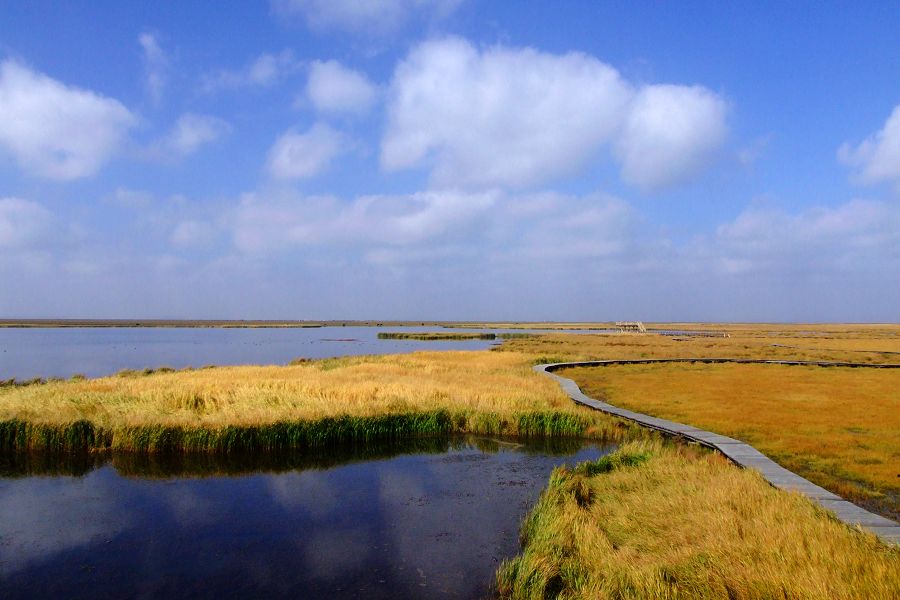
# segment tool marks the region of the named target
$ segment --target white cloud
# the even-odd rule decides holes
[[[193,220],[180,222],[173,230],[170,237],[171,243],[177,246],[184,247],[189,247],[206,246],[212,242],[215,234],[213,227],[209,223]]]
[[[516,237],[518,242],[509,257],[514,260],[526,257],[539,260],[556,259],[616,259],[626,263],[637,257],[627,257],[626,252],[635,244],[637,215],[627,202],[612,196],[601,194],[592,194],[584,197],[560,197],[553,208],[524,221],[526,227]]]
[[[431,164],[433,181],[439,185],[527,187],[576,172],[603,150],[605,145],[614,144],[623,162],[623,178],[649,189],[678,181],[697,172],[726,135],[724,101],[703,87],[651,86],[636,90],[615,69],[588,55],[577,53],[554,55],[527,48],[492,47],[481,51],[462,39],[450,38],[422,43],[396,68],[389,92],[387,129],[382,141],[381,162],[384,169],[395,170]]]
[[[893,110],[882,129],[854,147],[847,143],[841,146],[838,153],[841,160],[856,169],[856,175],[863,183],[892,182],[900,188],[900,104]]]
[[[372,104],[375,98],[375,86],[361,73],[343,66],[339,62],[331,60],[326,62],[316,61],[312,64],[306,91],[306,95],[310,103],[319,111],[334,113],[350,113],[361,114],[366,112]]]
[[[697,86],[651,85],[643,88],[638,92],[625,119],[623,129],[616,143],[616,154],[622,162],[622,179],[643,189],[655,189],[671,185],[694,175],[709,163],[710,157],[726,138],[727,130],[725,123],[726,105],[722,99],[707,89]]]
[[[393,247],[438,242],[454,231],[468,231],[474,219],[483,214],[498,200],[496,192],[470,194],[451,191],[434,191],[401,196],[365,196],[346,202],[330,197],[287,197],[275,198],[251,194],[245,196],[235,212],[232,224],[235,244],[241,251],[251,253],[268,252],[296,245],[348,245],[366,248],[385,246]]]
[[[243,68],[235,70],[219,70],[204,77],[201,82],[201,90],[208,93],[224,89],[233,89],[245,87],[266,87],[274,85],[280,80],[299,69],[303,63],[295,59],[292,51],[286,50],[278,54],[264,53]]]
[[[794,215],[779,209],[753,207],[743,212],[732,222],[717,227],[714,246],[707,251],[726,271],[737,272],[753,271],[775,273],[787,270],[807,273],[850,269],[856,271],[872,269],[881,270],[892,264],[900,267],[900,207],[889,203],[857,199],[836,207],[817,207]]]
[[[318,30],[341,30],[359,33],[376,34],[387,34],[398,30],[415,17],[427,19],[439,19],[447,16],[458,7],[462,0],[272,0],[272,8],[278,14],[284,17],[300,16],[305,19],[309,27]]]
[[[7,249],[20,249],[26,247],[35,241],[43,234],[52,218],[51,213],[38,203],[17,198],[0,198],[0,248]]]
[[[273,177],[280,179],[297,179],[311,177],[320,173],[326,169],[334,158],[346,150],[347,143],[344,135],[330,127],[319,122],[305,132],[288,131],[278,138],[268,154],[268,170]]]
[[[168,156],[174,154],[181,157],[187,156],[193,153],[201,146],[215,141],[228,134],[232,128],[227,122],[219,118],[207,115],[187,113],[179,118],[174,127],[157,145],[157,150]]]
[[[751,207],[721,226],[683,242],[675,241],[623,200],[600,193],[578,196],[547,192],[525,193],[443,190],[404,195],[347,198],[304,196],[283,185],[274,187],[245,196],[214,211],[156,201],[140,214],[141,239],[109,248],[58,243],[59,232],[48,216],[0,202],[5,244],[0,243],[0,274],[18,285],[8,289],[0,286],[0,308],[5,312],[113,311],[136,306],[152,314],[213,312],[238,316],[252,310],[275,316],[291,310],[343,318],[387,318],[398,311],[423,317],[603,320],[615,318],[753,320],[896,320],[900,289],[900,231],[900,206],[895,202],[856,200],[837,206],[805,209]],[[180,279],[178,293],[159,295],[174,275]],[[220,238],[230,243],[221,256],[208,252]],[[12,240],[28,228],[36,233]],[[146,248],[162,248],[148,258]]]
[[[500,272],[514,264],[517,268],[525,257],[529,265],[557,264],[559,260],[589,260],[613,270],[635,264],[643,258],[636,244],[638,218],[629,204],[617,198],[602,194],[567,196],[553,193],[534,196],[506,195],[499,191],[475,192],[443,190],[395,196],[363,196],[347,201],[332,197],[303,197],[290,194],[279,196],[246,194],[229,220],[235,246],[243,253],[257,255],[285,252],[300,246],[332,249],[345,259],[362,261],[383,266],[452,263],[462,271],[496,269]]]
[[[166,82],[166,72],[168,68],[168,59],[158,42],[155,35],[145,32],[139,36],[138,41],[142,49],[143,57],[145,85],[151,98],[156,103],[160,103]]]
[[[576,170],[599,144],[611,140],[630,98],[630,89],[615,70],[587,55],[574,53],[558,56],[532,50],[496,47],[480,52],[462,38],[426,42],[414,49],[396,70],[390,91],[388,125],[382,145],[382,165],[390,170],[412,167],[430,159],[434,164],[433,177],[438,184],[525,186]]]
[[[90,91],[68,86],[32,70],[17,62],[7,60],[0,63],[0,145],[13,155],[21,167],[28,172],[51,179],[70,180],[93,175],[111,157],[125,137],[127,130],[134,125],[136,120],[132,113],[119,102]]]

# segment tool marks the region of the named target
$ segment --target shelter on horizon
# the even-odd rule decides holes
[[[638,321],[625,321],[621,322],[616,322],[615,325],[621,332],[628,332],[645,333],[647,332],[646,328],[642,322]]]

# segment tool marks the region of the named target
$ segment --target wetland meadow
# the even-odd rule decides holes
[[[572,403],[556,382],[533,371],[534,364],[582,360],[710,357],[846,361],[889,364],[900,349],[900,326],[658,325],[667,335],[607,333],[610,324],[477,324],[469,331],[438,327],[366,331],[372,344],[433,343],[438,349],[318,358],[302,357],[271,365],[128,369],[102,376],[8,381],[0,388],[0,503],[9,517],[0,530],[0,589],[7,598],[97,590],[102,595],[190,595],[194,592],[269,596],[520,598],[891,598],[900,590],[900,551],[867,531],[844,524],[804,497],[775,489],[751,469],[741,469],[716,453]],[[787,468],[875,512],[896,519],[900,370],[805,366],[673,363],[584,367],[560,371],[596,399],[746,440]],[[478,350],[458,350],[453,345],[473,337],[487,345]],[[212,330],[194,330],[199,341]]]

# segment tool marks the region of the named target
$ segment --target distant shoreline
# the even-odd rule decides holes
[[[504,321],[372,320],[277,320],[203,319],[61,319],[41,318],[37,319],[0,319],[0,329],[23,328],[309,328],[332,327],[434,327],[452,329],[537,329],[565,331],[570,330],[605,330],[616,329],[615,322]],[[898,328],[898,323],[799,323],[649,322],[644,323],[651,334],[671,330],[689,331],[727,328],[732,331],[768,329],[786,331],[795,331],[802,328],[805,332],[839,332],[849,328]]]
[[[520,329],[535,328],[560,330],[573,329],[592,329],[603,330],[613,328],[613,323],[513,322],[506,321],[500,322],[384,320],[250,320],[200,319],[0,319],[0,328],[54,328],[97,327],[122,328],[309,328],[332,327],[411,327]]]

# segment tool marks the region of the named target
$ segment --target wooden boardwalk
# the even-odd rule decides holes
[[[671,421],[620,408],[586,396],[573,380],[556,375],[552,371],[572,367],[580,367],[677,362],[812,365],[825,367],[900,368],[900,364],[883,365],[822,361],[800,361],[700,358],[675,359],[606,360],[544,364],[534,366],[535,370],[556,379],[563,389],[575,402],[637,423],[669,435],[679,437],[719,451],[739,466],[758,470],[768,482],[779,489],[798,492],[833,513],[838,519],[851,526],[859,526],[875,534],[885,542],[900,545],[900,525],[885,517],[872,513],[809,481],[777,464],[753,447],[739,440]]]

